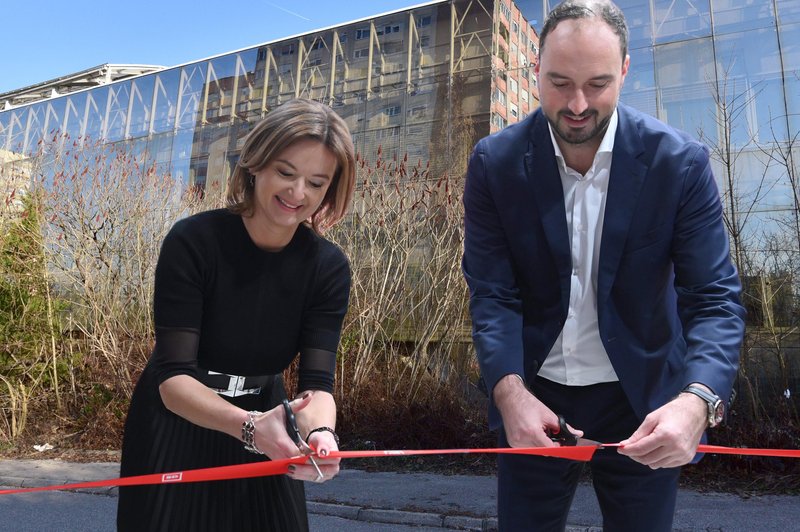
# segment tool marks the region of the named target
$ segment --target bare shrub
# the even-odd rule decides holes
[[[358,158],[358,187],[352,211],[348,218],[328,235],[345,250],[351,262],[353,277],[350,307],[345,324],[337,379],[338,393],[344,401],[347,395],[359,396],[359,388],[377,381],[383,384],[382,393],[396,403],[424,402],[445,387],[461,384],[467,374],[469,333],[467,322],[468,294],[460,271],[463,237],[462,180],[430,175],[427,166],[420,161],[410,165],[406,159],[383,160],[379,149],[375,162]]]

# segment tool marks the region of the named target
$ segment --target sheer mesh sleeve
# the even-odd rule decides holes
[[[198,330],[160,327],[156,329],[156,345],[151,363],[154,367],[159,384],[173,376],[181,374],[186,374],[198,379],[197,366],[197,353],[200,335]]]
[[[302,392],[308,390],[319,390],[333,393],[333,389],[336,360],[336,353],[330,351],[319,349],[308,348],[301,351],[298,376],[298,392]]]

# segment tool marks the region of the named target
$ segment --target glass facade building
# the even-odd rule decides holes
[[[539,105],[534,69],[538,48],[537,30],[554,2],[543,0],[441,0],[297,36],[32,102],[9,104],[13,99],[0,97],[0,164],[17,164],[34,153],[40,143],[60,131],[72,139],[92,139],[123,146],[189,185],[223,189],[246,133],[270,109],[291,98],[306,97],[328,103],[349,123],[359,154],[368,159],[402,157],[431,165],[433,176],[446,171],[454,175],[463,170],[470,147],[479,138],[524,118]],[[741,230],[762,240],[754,247],[763,247],[763,229],[786,217],[797,217],[800,195],[795,181],[800,151],[800,1],[785,0],[617,0],[629,23],[631,64],[621,100],[703,139],[710,146],[728,214],[746,212],[748,225]]]
[[[621,97],[622,101],[702,139],[711,149],[716,173],[728,212],[738,210],[747,215],[746,232],[758,240],[754,247],[764,247],[763,230],[786,216],[793,216],[798,207],[796,177],[800,160],[800,3],[796,0],[615,0],[626,16],[630,34],[630,68]],[[518,0],[517,5],[534,27],[540,30],[545,14],[559,2],[544,0]]]
[[[426,162],[440,171],[462,168],[465,149],[454,144],[471,144],[480,137],[526,116],[539,104],[532,69],[538,41],[534,31],[510,0],[451,0],[430,3],[173,67],[22,105],[8,105],[0,113],[0,152],[12,155],[0,159],[17,161],[33,155],[42,141],[62,135],[59,140],[89,139],[121,145],[171,175],[201,189],[223,184],[231,172],[246,133],[267,111],[292,98],[303,97],[325,102],[348,122],[358,153],[373,160],[380,148],[383,159],[408,155],[409,160]]]

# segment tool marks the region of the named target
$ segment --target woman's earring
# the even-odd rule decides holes
[[[251,174],[249,184],[250,182],[250,187],[253,188],[254,186],[254,175]]]

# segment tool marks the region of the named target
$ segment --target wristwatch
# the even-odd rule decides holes
[[[714,428],[722,422],[725,412],[725,406],[722,400],[717,395],[713,394],[698,386],[693,385],[689,385],[681,391],[687,393],[691,393],[703,399],[707,404],[707,419],[709,428]]]

